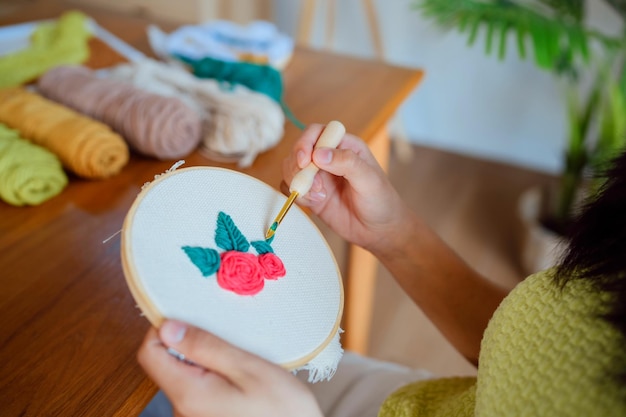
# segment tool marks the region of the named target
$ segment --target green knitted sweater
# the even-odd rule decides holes
[[[482,340],[477,378],[451,378],[425,381],[405,386],[387,398],[380,410],[379,417],[385,417],[502,416],[626,416],[626,387],[619,387],[610,376],[612,358],[623,346],[618,332],[598,316],[602,313],[608,297],[593,290],[588,282],[573,279],[562,289],[554,285],[551,273],[547,271],[529,277],[515,288],[503,301],[492,317]]]

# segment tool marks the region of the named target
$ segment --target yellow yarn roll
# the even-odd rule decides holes
[[[59,194],[67,184],[68,180],[60,162],[56,156],[44,148],[30,143],[19,136],[18,132],[0,124],[0,198],[10,204],[18,206],[27,205],[37,205]]]
[[[31,45],[25,49],[0,58],[0,87],[10,87],[19,85],[33,80],[50,69],[60,65],[84,63],[89,57],[88,39],[92,36],[87,27],[87,16],[77,11],[71,11],[63,14],[60,18],[53,22],[38,25],[31,39]]]
[[[22,88],[0,89],[0,121],[20,132],[23,137],[48,149],[58,156],[64,166],[81,177],[92,179],[106,178],[118,173],[126,164],[129,158],[129,150],[123,138],[114,132],[106,125],[98,122]]]

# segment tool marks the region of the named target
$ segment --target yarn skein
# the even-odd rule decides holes
[[[90,179],[99,179],[106,178],[118,173],[126,164],[129,158],[128,147],[122,138],[114,132],[106,125],[79,114],[68,108],[20,87],[5,89],[0,89],[0,122],[18,130],[23,137],[38,145],[43,146],[58,156],[64,166],[79,176]]]
[[[32,205],[37,205],[44,202],[60,193],[68,183],[68,179],[58,158],[52,153],[42,147],[32,144],[19,136],[18,132],[0,123],[0,198],[6,202],[15,206]]]
[[[252,90],[266,95],[271,98],[279,104],[287,117],[297,128],[304,129],[305,125],[299,120],[298,120],[286,104],[283,99],[284,86],[281,72],[269,65],[262,65],[246,62],[229,62],[207,57],[200,59],[194,59],[176,54],[175,57],[191,67],[192,72],[198,77],[203,78],[211,78],[223,83],[228,83],[234,85],[242,85]]]
[[[243,168],[251,165],[258,154],[275,146],[283,136],[285,118],[279,105],[266,95],[251,90],[242,85],[235,85],[226,90],[215,80],[198,78],[182,68],[153,60],[147,59],[136,63],[118,65],[110,70],[105,76],[131,83],[136,87],[162,95],[177,97],[201,114],[203,126],[201,150],[209,158],[220,161],[237,161],[239,166]]]
[[[14,87],[33,80],[51,68],[59,65],[78,64],[85,62],[89,57],[89,49],[88,42],[91,35],[88,29],[86,16],[78,11],[65,12],[56,22],[38,24],[31,38],[31,43],[28,48],[0,57],[0,88],[9,87]]]
[[[183,56],[177,55],[176,57],[185,63],[190,65],[195,75],[202,78],[211,78],[220,81],[243,85],[255,91],[265,94],[277,102],[280,102],[283,94],[283,85],[281,73],[274,68],[268,65],[263,65],[246,62],[230,62],[208,57],[194,60]]]
[[[50,70],[40,78],[37,85],[43,95],[107,124],[122,135],[135,150],[142,154],[164,160],[177,159],[188,155],[197,147],[201,139],[201,119],[199,114],[176,97],[165,97],[136,88],[130,84],[110,79],[98,78],[93,70],[79,66],[65,66]]]

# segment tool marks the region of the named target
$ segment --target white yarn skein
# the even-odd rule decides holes
[[[244,86],[238,85],[225,89],[215,80],[198,78],[178,66],[169,65],[149,59],[134,63],[118,65],[105,73],[105,77],[126,81],[139,88],[161,95],[178,97],[201,115],[203,122],[203,139],[202,148],[211,159],[237,161],[240,168],[251,166],[258,154],[274,147],[283,136],[285,119],[284,114],[279,104],[266,95],[251,90]]]

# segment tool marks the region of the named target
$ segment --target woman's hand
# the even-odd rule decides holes
[[[320,125],[311,125],[302,135],[285,161],[283,167],[284,183],[289,184],[296,173],[312,160],[320,169],[309,192],[298,200],[300,204],[307,206],[328,225],[343,238],[369,250],[378,258],[404,290],[457,349],[472,362],[477,363],[483,333],[491,316],[508,291],[499,287],[470,268],[441,238],[413,213],[401,199],[363,141],[349,134],[345,135],[337,149],[320,148],[314,150],[314,145],[324,127]]]
[[[159,331],[153,328],[149,330],[138,353],[138,361],[155,383],[160,386],[171,402],[177,417],[219,417],[256,416],[260,417],[295,416],[305,416],[318,417],[322,415],[312,393],[289,372],[254,355],[232,346],[220,338],[196,328],[174,321],[166,321]],[[168,353],[166,348],[172,348],[199,366],[187,364]]]
[[[309,193],[298,198],[298,204],[308,207],[337,233],[345,239],[374,252],[379,248],[389,245],[388,239],[397,235],[398,230],[406,229],[407,223],[413,216],[392,185],[365,143],[354,135],[346,134],[337,149],[321,148],[314,150],[314,145],[325,126],[315,124],[308,127],[294,146],[291,153],[283,162],[283,191],[287,192],[288,186],[296,173],[312,161],[320,168]]]

